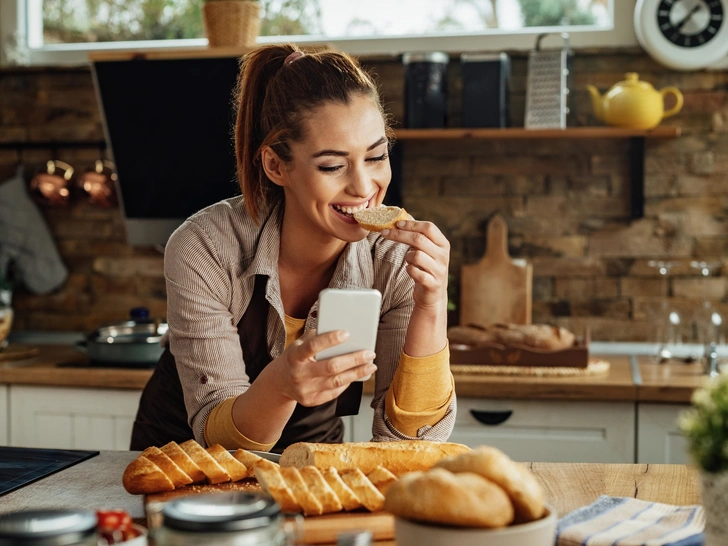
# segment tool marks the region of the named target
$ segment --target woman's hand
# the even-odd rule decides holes
[[[323,360],[316,360],[315,355],[325,349],[338,345],[348,338],[348,332],[340,330],[318,335],[311,330],[294,342],[277,358],[271,362],[275,369],[277,382],[282,393],[289,398],[307,407],[323,404],[336,398],[354,381],[367,377],[376,371],[376,367],[373,363],[376,354],[371,351],[359,351]]]
[[[429,309],[447,305],[447,291],[450,249],[450,243],[434,223],[429,222],[412,220],[408,221],[399,221],[394,229],[384,229],[381,234],[384,238],[409,245],[410,249],[405,256],[407,264],[407,272],[415,282],[413,297],[416,306],[422,309]]]

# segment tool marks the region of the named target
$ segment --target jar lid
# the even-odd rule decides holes
[[[446,53],[433,51],[435,52],[424,52],[404,53],[402,61],[404,65],[416,62],[429,62],[441,64],[447,64],[449,61],[449,57]]]
[[[33,510],[13,512],[0,515],[0,546],[18,546],[22,545],[43,546],[68,546],[80,543],[95,533],[97,522],[96,514],[89,511],[63,510]]]
[[[267,527],[273,524],[277,524],[281,517],[279,506],[270,498],[261,494],[249,492],[231,492],[227,493],[198,495],[185,497],[166,503],[162,511],[163,517],[163,525],[168,528],[183,531],[199,532],[240,531],[257,529]]]

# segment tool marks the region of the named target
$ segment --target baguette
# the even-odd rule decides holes
[[[207,451],[230,476],[230,481],[238,481],[246,478],[249,474],[247,467],[241,462],[236,459],[220,444],[217,444],[206,449]]]
[[[383,466],[397,477],[409,472],[429,469],[442,459],[471,451],[468,447],[460,444],[423,441],[397,441],[395,442],[373,442],[334,444],[308,443],[303,442],[294,444],[285,449],[280,460],[281,467],[292,466],[297,467],[314,466],[322,470],[329,467],[333,467],[340,471],[358,469],[367,475],[375,470],[379,466]]]
[[[180,469],[188,475],[192,479],[192,483],[198,483],[205,480],[205,475],[199,467],[176,442],[172,441],[159,449],[164,453],[178,465]]]
[[[153,492],[173,491],[175,488],[174,484],[160,468],[154,463],[143,455],[141,455],[127,466],[122,478],[122,482],[125,489],[132,494],[139,494]]]
[[[323,514],[339,512],[343,510],[343,505],[341,501],[334,491],[325,480],[321,472],[315,467],[310,466],[299,469],[301,477],[312,494],[318,499],[321,504]]]
[[[189,440],[179,445],[197,464],[201,468],[210,484],[215,484],[228,482],[232,479],[226,470],[199,444],[193,440]]]
[[[377,206],[354,213],[354,218],[362,228],[375,232],[380,232],[384,229],[393,229],[399,220],[408,220],[411,218],[404,208],[393,206]]]
[[[168,456],[158,448],[152,446],[143,451],[142,455],[158,466],[163,473],[168,477],[173,484],[175,489],[192,483],[192,478],[187,474]]]
[[[335,493],[341,502],[344,510],[348,511],[355,510],[363,506],[359,498],[341,478],[335,467],[329,467],[321,470],[321,473],[328,484]]]

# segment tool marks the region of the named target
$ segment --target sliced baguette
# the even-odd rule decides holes
[[[249,476],[249,472],[246,466],[241,462],[236,459],[220,444],[215,445],[207,448],[207,451],[230,476],[232,482],[241,480]]]
[[[176,442],[172,441],[160,448],[162,452],[172,459],[180,468],[183,471],[192,479],[192,483],[196,483],[204,481],[206,477],[204,473],[199,467],[179,445]]]
[[[411,218],[404,208],[393,206],[377,206],[354,213],[354,218],[362,228],[375,232],[380,232],[384,229],[393,229],[399,220],[408,220]]]
[[[344,510],[348,511],[355,510],[362,507],[362,503],[354,491],[343,481],[335,467],[329,467],[320,470],[322,475],[328,484],[336,494],[343,506]]]
[[[323,509],[320,502],[308,488],[302,478],[298,469],[293,467],[280,468],[283,479],[293,493],[297,501],[302,507],[304,515],[312,515],[316,516],[323,514]]]
[[[253,468],[261,461],[266,460],[261,457],[249,451],[242,449],[238,449],[233,453],[233,457],[241,463],[245,465],[251,473]]]
[[[280,468],[272,462],[263,459],[264,462],[254,466],[254,474],[261,486],[278,503],[283,513],[300,513],[302,508],[290,488],[283,479]]]
[[[192,483],[192,478],[183,471],[180,468],[172,459],[158,448],[151,445],[141,453],[141,454],[158,466],[170,480],[173,484],[175,489]]]
[[[339,498],[323,477],[321,472],[315,467],[310,466],[299,469],[301,477],[310,491],[321,504],[323,514],[339,512],[344,508]]]
[[[382,495],[359,469],[351,469],[341,472],[341,478],[356,494],[361,501],[365,508],[371,512],[377,512],[383,509],[385,497]]]
[[[143,494],[156,492],[171,491],[175,489],[173,482],[167,476],[159,467],[145,456],[140,455],[133,461],[126,468],[122,478],[123,487],[131,494]]]
[[[394,442],[369,442],[336,444],[308,443],[304,442],[293,444],[284,450],[279,463],[282,467],[291,466],[299,467],[312,466],[322,469],[332,466],[339,471],[358,468],[365,474],[369,474],[379,466],[383,466],[397,477],[409,472],[429,469],[442,459],[471,451],[468,447],[460,444],[425,441],[396,441]]]
[[[231,478],[228,472],[204,449],[194,440],[189,440],[179,445],[193,460],[201,468],[210,484],[215,484],[229,482]]]
[[[382,466],[378,466],[375,470],[366,475],[367,477],[378,490],[384,495],[391,484],[399,479],[387,469]]]

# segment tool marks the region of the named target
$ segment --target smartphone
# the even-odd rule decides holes
[[[381,305],[381,293],[375,289],[334,289],[328,288],[321,291],[318,298],[318,320],[317,333],[321,334],[336,330],[347,330],[350,334],[348,339],[342,343],[319,352],[316,356],[317,361],[361,350],[375,350]],[[370,376],[361,379],[362,382],[368,380]]]

